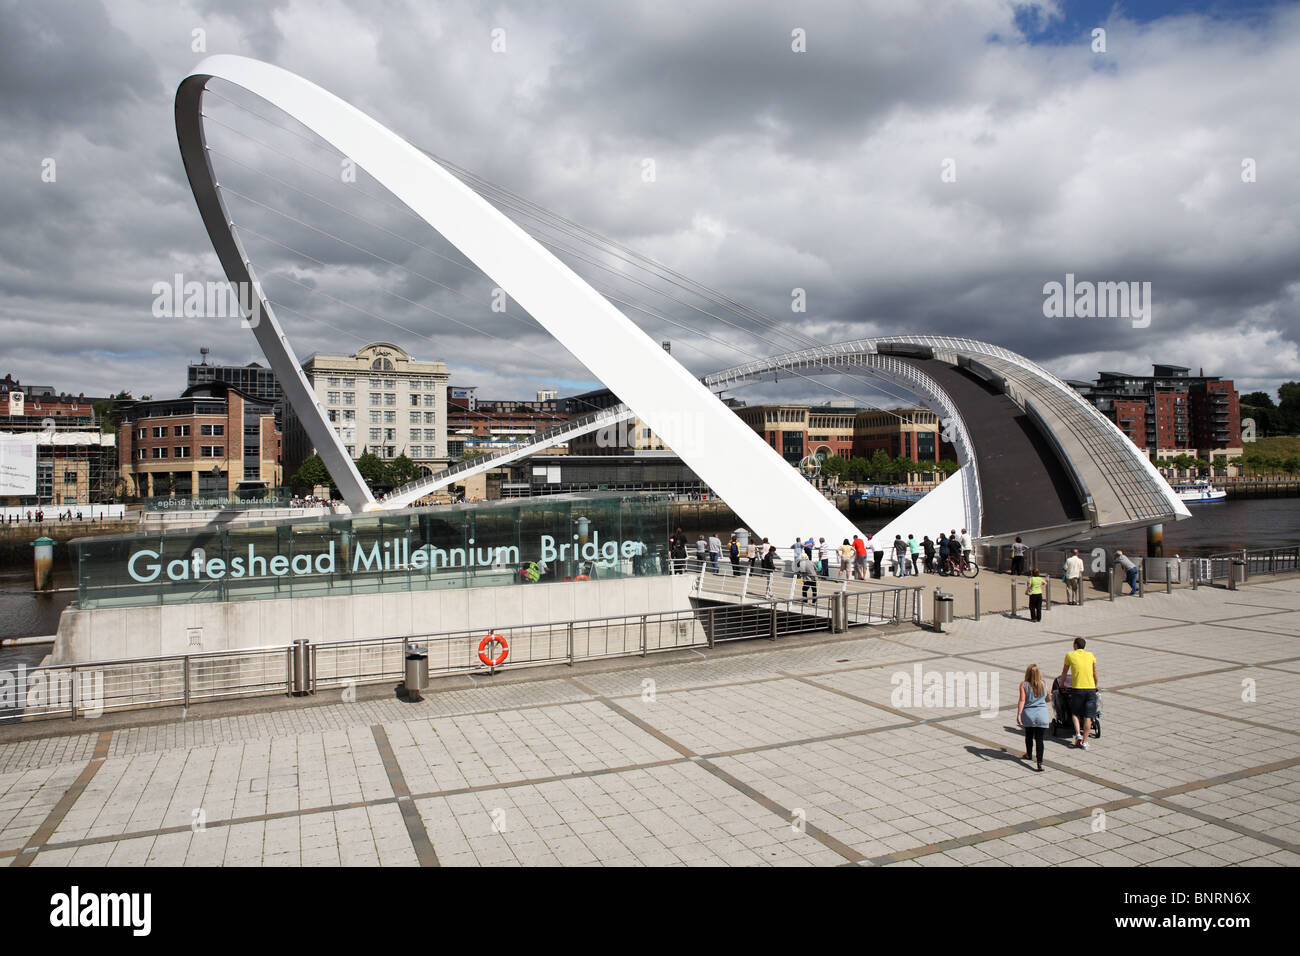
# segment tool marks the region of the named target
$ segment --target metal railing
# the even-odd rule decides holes
[[[680,572],[694,577],[693,592],[700,598],[734,598],[740,602],[781,600],[806,602],[814,601],[812,614],[830,615],[830,597],[835,594],[843,594],[849,624],[893,624],[909,621],[920,624],[923,586],[900,586],[835,576],[816,576],[814,588],[799,574],[781,569],[769,573],[757,565],[751,566],[744,560],[737,566],[722,558],[715,567],[709,562],[692,557],[681,561]]]
[[[1234,561],[1244,562],[1245,577],[1269,574],[1300,572],[1300,545],[1282,548],[1264,549],[1245,549],[1212,555],[1207,558],[1191,558],[1193,575],[1198,582],[1213,583],[1218,580],[1228,580],[1231,575],[1231,569]]]
[[[625,405],[620,404],[568,420],[506,447],[457,462],[438,472],[414,480],[391,491],[380,500],[387,507],[405,506],[453,482],[457,476],[486,470],[494,465],[507,463],[564,440],[582,435],[601,427],[633,417],[634,413]]]
[[[7,720],[63,717],[84,718],[114,711],[294,692],[295,658],[291,644],[165,657],[97,661],[39,667],[22,673],[12,696],[0,700],[0,724]],[[834,629],[829,596],[817,602],[786,598],[679,610],[495,628],[491,631],[504,639],[510,649],[504,667],[536,666],[652,653],[754,638],[774,639],[795,634]],[[311,690],[403,679],[406,646],[415,643],[427,649],[430,674],[454,675],[496,671],[480,659],[478,648],[489,629],[476,629],[332,642],[313,642],[309,645]],[[871,595],[858,595],[849,617],[856,623],[886,623],[910,612],[919,621],[919,607],[890,592],[911,589],[886,589]]]

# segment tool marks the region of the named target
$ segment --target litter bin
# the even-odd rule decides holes
[[[312,656],[310,644],[307,639],[295,639],[291,651],[292,671],[291,680],[292,694],[297,695],[304,695],[312,693],[314,688],[314,682],[312,670]]]
[[[428,685],[428,657],[426,648],[419,645],[408,645],[406,651],[404,684],[408,698],[419,700]]]
[[[1234,558],[1230,561],[1228,586],[1230,590],[1236,590],[1238,584],[1246,582],[1246,563],[1244,559],[1238,558]]]
[[[933,600],[933,626],[936,631],[942,631],[943,624],[950,624],[953,620],[953,612],[954,604],[953,595],[942,592],[936,589]]]

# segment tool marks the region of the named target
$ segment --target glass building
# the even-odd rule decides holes
[[[613,578],[666,573],[662,552],[669,533],[671,496],[598,494],[430,507],[391,512],[305,518],[245,525],[164,530],[142,534],[80,538],[70,542],[78,577],[77,607],[86,608],[329,596],[390,591],[525,585],[541,582]]]

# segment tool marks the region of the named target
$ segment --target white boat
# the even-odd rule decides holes
[[[1184,503],[1205,503],[1225,500],[1227,496],[1226,491],[1215,488],[1207,480],[1198,480],[1173,485],[1173,490]]]

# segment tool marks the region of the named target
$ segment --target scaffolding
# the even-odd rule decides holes
[[[17,495],[0,497],[0,505],[16,506],[67,507],[115,502],[122,497],[117,471],[117,446],[115,433],[103,433],[93,414],[51,417],[32,415],[0,415],[0,437],[28,436],[35,440],[37,450],[35,494]]]

